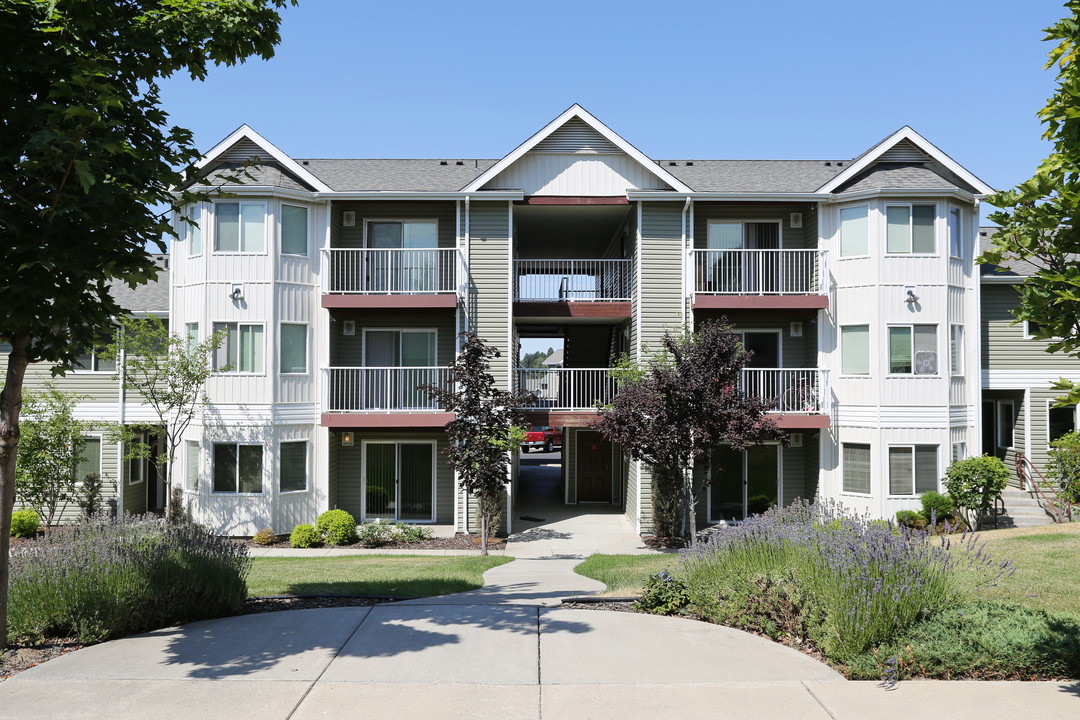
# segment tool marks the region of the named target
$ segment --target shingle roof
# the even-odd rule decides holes
[[[1024,278],[1034,275],[1040,269],[1035,265],[1025,261],[1013,260],[1007,267],[988,264],[980,264],[980,274],[981,278],[996,277],[1022,282]],[[979,250],[980,254],[992,248],[993,244],[993,237],[1000,228],[994,226],[979,227]]]
[[[447,192],[457,192],[498,161],[494,160],[385,159],[309,159],[296,161],[334,190],[339,192],[360,191]]]
[[[124,309],[132,313],[152,313],[164,316],[169,313],[169,296],[170,274],[167,255],[154,254],[154,260],[162,269],[159,273],[157,279],[137,286],[133,289],[122,283],[111,285],[109,291],[114,300]]]
[[[845,168],[836,161],[806,160],[661,160],[659,165],[697,192],[813,192]]]
[[[275,162],[264,162],[260,165],[244,169],[241,163],[223,163],[207,174],[205,178],[216,184],[224,183],[223,187],[226,191],[230,183],[227,178],[232,177],[244,184],[285,188],[296,190],[309,191],[314,190],[284,170]]]
[[[840,193],[885,189],[948,189],[957,187],[954,183],[931,170],[920,163],[886,163],[875,164],[838,189]]]

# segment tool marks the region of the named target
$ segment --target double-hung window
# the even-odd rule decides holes
[[[213,489],[215,493],[240,493],[257,494],[262,492],[262,482],[263,446],[255,444],[216,443],[214,447],[213,464]]]
[[[116,363],[114,357],[106,357],[104,352],[106,348],[114,339],[113,335],[109,333],[98,335],[98,341],[90,348],[84,348],[76,357],[71,369],[81,371],[104,372],[116,372]]]
[[[265,226],[266,206],[265,202],[223,202],[215,203],[215,252],[262,253],[265,249]]]
[[[935,250],[935,240],[934,233],[936,209],[935,205],[886,205],[886,249],[888,254],[933,254]]]
[[[307,456],[308,443],[304,441],[295,442],[280,442],[279,492],[295,492],[307,490],[308,465]]]
[[[948,215],[948,223],[949,245],[950,257],[959,258],[963,257],[962,217],[960,208],[950,208]]]
[[[87,474],[94,473],[100,477],[101,471],[101,438],[94,436],[84,436],[81,456],[76,466],[76,482],[83,482]]]
[[[893,496],[915,496],[925,492],[938,490],[938,445],[904,445],[902,446],[890,446],[888,450],[889,476],[889,494]]]
[[[186,348],[189,355],[194,352],[199,344],[199,323],[195,322],[193,323],[186,323],[185,326]]]
[[[904,325],[902,326],[890,326],[888,330],[889,352],[889,374],[937,375],[937,329],[935,325]]]
[[[185,490],[194,491],[198,489],[198,485],[200,470],[200,447],[198,442],[194,441],[185,441]]]
[[[841,326],[841,353],[842,373],[846,375],[870,375],[869,330],[869,325]]]
[[[840,214],[841,237],[840,242],[840,257],[864,256],[868,255],[868,208],[865,206],[842,208]]]
[[[202,254],[202,209],[199,204],[195,204],[190,207],[188,216],[188,220],[181,221],[185,229],[183,233],[187,240],[188,244],[188,256],[196,256]]]
[[[869,444],[842,443],[842,473],[843,491],[848,493],[869,494],[871,490],[871,453]]]
[[[308,256],[308,208],[284,204],[281,207],[280,253],[285,254]]]
[[[955,376],[963,374],[964,340],[964,325],[955,324],[950,327],[950,368],[951,374]]]
[[[224,331],[226,337],[214,353],[214,370],[224,371],[227,367],[230,372],[251,373],[263,373],[264,363],[263,359],[264,337],[263,325],[247,324],[232,322],[228,323],[215,323],[213,327],[215,335]]]
[[[280,372],[284,374],[307,374],[307,325],[299,324],[283,323],[280,327]]]

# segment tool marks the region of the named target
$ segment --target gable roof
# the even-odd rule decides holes
[[[909,126],[905,126],[875,145],[853,161],[842,171],[819,188],[819,192],[834,193],[876,163],[908,163],[921,161],[920,155],[925,156],[925,163],[942,171],[935,173],[940,176],[951,175],[970,187],[975,194],[987,195],[995,192],[992,188],[968,171],[919,134]]]
[[[330,192],[331,188],[247,125],[243,124],[212,148],[195,166],[199,171],[216,169],[215,163],[231,163],[244,157],[250,157],[262,151],[276,162],[280,169],[292,175],[315,191]],[[234,149],[236,145],[234,155],[239,157],[229,156]]]
[[[564,141],[576,137],[580,139],[586,137],[582,130],[588,129],[601,136],[602,140],[598,142],[594,136],[586,138],[592,151],[605,154],[619,152],[627,155],[664,183],[678,192],[693,192],[684,183],[658,165],[576,103],[515,149],[462,188],[462,192],[476,192],[530,151],[550,152],[566,146]],[[565,132],[556,134],[565,127]]]

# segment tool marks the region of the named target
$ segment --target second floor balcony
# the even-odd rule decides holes
[[[413,307],[424,308],[455,307],[464,281],[467,275],[461,253],[455,248],[334,248],[323,250],[323,307]]]
[[[633,261],[629,259],[519,259],[514,261],[513,289],[514,315],[520,317],[602,317],[629,318],[633,288]]]
[[[827,307],[827,252],[815,249],[696,249],[691,252],[691,260],[688,266],[692,273],[691,284],[695,307],[703,308],[732,309],[742,308],[817,309]]]

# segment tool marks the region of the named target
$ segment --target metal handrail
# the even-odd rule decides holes
[[[1049,487],[1050,483],[1023,452],[1015,452],[1015,463],[1017,475],[1021,481],[1023,489],[1031,488],[1028,492],[1034,491],[1038,497],[1039,504],[1043,507],[1044,511],[1048,512],[1056,523],[1066,523],[1066,516],[1071,519],[1071,503],[1059,497],[1058,500],[1066,505],[1066,514],[1063,515],[1058,505],[1043,493],[1039,483],[1034,482],[1029,469],[1039,476],[1040,481],[1044,486]]]
[[[464,263],[460,251],[454,248],[329,248],[324,250],[323,292],[357,294],[419,294],[454,293],[459,291],[460,278],[464,277]]]
[[[429,367],[400,366],[396,367],[322,367],[323,381],[322,412],[352,412],[437,411],[443,409],[429,393],[422,389],[425,385],[445,386],[452,375],[448,367]]]
[[[792,294],[803,295],[825,294],[826,288],[826,251],[815,249],[693,249],[692,253],[693,281],[694,292],[703,294],[778,295]]]
[[[618,390],[610,368],[529,368],[517,367],[514,373],[515,388],[531,391],[536,399],[528,409],[570,410],[593,410],[599,405],[609,405]]]
[[[519,302],[550,302],[585,301],[622,302],[631,300],[633,275],[633,261],[629,259],[515,259],[513,263],[513,298]]]
[[[827,412],[830,394],[828,370],[813,368],[745,368],[741,371],[740,390],[771,404],[773,408],[769,411],[789,414],[823,414]]]

